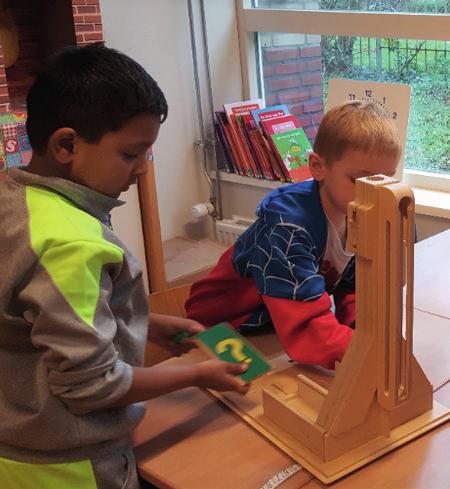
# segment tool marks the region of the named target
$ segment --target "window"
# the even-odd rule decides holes
[[[238,11],[242,57],[247,79],[244,84],[248,97],[264,96],[267,105],[286,103],[302,122],[312,140],[326,105],[329,78],[347,78],[377,81],[407,83],[412,89],[408,135],[404,161],[404,180],[411,185],[450,192],[450,92],[449,88],[450,64],[450,6],[448,1],[438,0],[405,1],[371,0],[261,0],[252,2],[245,0]]]

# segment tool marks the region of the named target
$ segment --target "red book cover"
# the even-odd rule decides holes
[[[261,119],[260,125],[277,161],[278,165],[288,181],[291,180],[300,180],[299,176],[289,169],[285,161],[281,155],[277,146],[274,142],[274,135],[283,133],[297,129],[301,129],[298,119],[292,114],[288,114],[277,117]],[[308,168],[302,168],[303,171],[301,180],[309,172]]]
[[[268,156],[266,153],[265,149],[261,144],[260,136],[261,134],[259,128],[250,114],[243,114],[242,119],[245,130],[248,135],[249,141],[252,147],[261,171],[264,178],[271,180],[277,179],[274,173]]]
[[[241,175],[246,175],[244,164],[242,157],[237,147],[236,139],[230,122],[227,117],[225,113],[226,112],[218,111],[216,113],[219,123],[223,129],[224,133],[229,145],[234,161],[237,173]]]
[[[248,144],[245,134],[242,119],[243,114],[250,114],[251,110],[256,110],[264,107],[264,102],[260,99],[230,103],[222,105],[234,131],[236,138],[236,142],[241,150],[247,175],[250,176],[262,177],[263,176],[260,171]]]
[[[281,105],[277,105],[268,107],[252,111],[251,114],[257,125],[259,126],[261,121],[289,114],[289,110],[286,104]]]
[[[269,136],[273,134],[276,134],[290,130],[295,129],[300,127],[300,124],[296,117],[292,114],[290,114],[266,120],[261,120],[261,125],[266,135]]]
[[[225,161],[227,171],[238,174],[239,172],[238,168],[236,164],[232,149],[229,142],[222,123],[220,121],[221,116],[220,111],[215,112],[216,117],[216,121],[214,124],[217,140],[222,151]],[[223,116],[225,114],[222,112]]]
[[[266,155],[269,160],[271,168],[277,179],[283,182],[288,181],[288,177],[287,172],[284,172],[284,165],[280,166],[278,159],[275,154],[273,149],[271,145],[261,131],[258,131],[259,135],[259,139]]]

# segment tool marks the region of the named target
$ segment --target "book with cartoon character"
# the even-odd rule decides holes
[[[308,164],[308,154],[312,149],[311,145],[302,127],[298,127],[293,129],[282,132],[276,133],[270,135],[274,148],[277,153],[279,158],[283,163],[288,172],[289,176],[292,181],[302,181],[311,178],[311,175]]]

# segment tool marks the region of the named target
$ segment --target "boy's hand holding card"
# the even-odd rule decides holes
[[[246,383],[262,375],[271,369],[271,365],[260,352],[227,323],[221,323],[209,329],[190,337],[195,340],[199,347],[210,357],[233,363],[243,363],[247,365],[248,369],[238,376]],[[180,334],[174,341],[180,341],[186,335]]]

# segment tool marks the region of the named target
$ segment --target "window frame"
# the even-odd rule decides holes
[[[273,9],[252,8],[252,0],[236,0],[237,12],[237,23],[239,39],[243,94],[246,99],[257,98],[262,92],[261,82],[262,76],[258,50],[257,32],[267,32],[349,36],[425,40],[450,41],[450,14],[432,14],[379,12],[370,12],[311,10]],[[450,193],[450,175],[408,169],[403,170],[403,181],[409,186]]]

